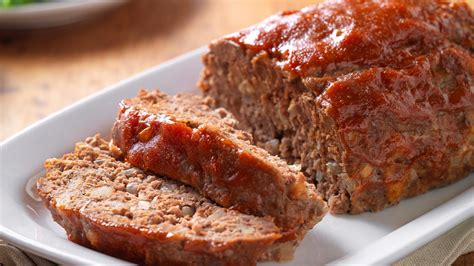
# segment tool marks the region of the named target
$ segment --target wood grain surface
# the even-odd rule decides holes
[[[278,11],[288,9],[296,9],[319,1],[263,0],[132,0],[127,4],[93,20],[58,28],[29,31],[0,31],[0,109],[1,113],[0,142],[38,120],[82,98],[141,71],[183,53],[205,45],[213,39],[257,22]]]

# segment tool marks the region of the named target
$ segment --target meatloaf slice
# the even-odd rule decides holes
[[[208,106],[210,98],[189,94],[181,94],[171,97],[157,91],[147,92],[142,90],[136,98],[125,100],[120,104],[120,110],[113,129],[113,141],[126,155],[126,160],[135,166],[179,180],[197,189],[200,193],[222,206],[248,214],[260,216],[270,216],[281,229],[285,241],[295,240],[295,244],[322,218],[326,211],[326,205],[316,193],[314,185],[308,184],[303,174],[279,158],[271,155],[266,151],[251,144],[251,137],[248,133],[236,129],[237,121],[224,109],[213,110]]]
[[[469,174],[474,168],[474,29],[474,14],[467,4],[458,2],[423,0],[369,0],[361,1],[339,0],[308,7],[298,11],[282,12],[256,25],[219,39],[210,44],[210,51],[203,58],[205,66],[200,86],[205,95],[213,97],[215,106],[225,108],[234,114],[241,128],[251,132],[256,142],[265,147],[270,147],[287,160],[301,164],[303,171],[328,201],[331,213],[376,211],[397,203],[404,197],[420,194],[432,188],[448,184]]]
[[[117,147],[109,146],[109,143],[96,136],[77,144],[74,153],[67,154],[59,159],[50,159],[45,162],[46,175],[38,180],[37,184],[39,193],[52,214],[55,221],[65,228],[69,239],[79,244],[129,261],[151,265],[161,264],[212,265],[252,265],[259,258],[272,259],[267,252],[276,252],[270,248],[271,244],[281,237],[279,230],[270,219],[246,215],[233,210],[220,207],[203,197],[193,189],[175,181],[149,174],[116,158],[119,153]]]

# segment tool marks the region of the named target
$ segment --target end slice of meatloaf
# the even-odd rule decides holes
[[[46,174],[37,181],[38,192],[55,219],[66,231],[69,239],[81,245],[133,262],[150,265],[164,264],[183,265],[253,265],[258,258],[273,259],[269,256],[278,252],[270,246],[281,237],[279,228],[275,226],[271,219],[252,216],[218,206],[199,194],[193,189],[176,181],[149,174],[115,157],[120,154],[117,147],[109,146],[109,143],[96,136],[77,144],[74,153],[67,154],[59,159],[50,159],[45,162]]]
[[[113,129],[113,141],[126,155],[126,160],[135,166],[179,180],[197,189],[200,193],[222,206],[248,214],[260,216],[270,216],[281,229],[285,241],[296,240],[295,244],[322,218],[326,211],[326,204],[315,192],[315,186],[307,183],[303,174],[279,158],[271,155],[266,151],[251,144],[251,137],[248,133],[236,129],[237,122],[230,113],[221,108],[216,110],[209,108],[209,98],[190,94],[180,94],[171,97],[158,91],[147,92],[142,90],[136,98],[125,100],[120,104],[120,110]]]
[[[365,211],[377,211],[399,202],[402,198],[419,194],[433,188],[445,185],[468,175],[474,168],[474,13],[466,3],[428,0],[374,0],[358,1],[342,0],[329,2],[295,11],[282,12],[256,25],[219,39],[210,44],[210,50],[203,59],[205,65],[200,86],[205,95],[213,97],[215,106],[225,108],[234,114],[241,128],[252,133],[256,142],[263,147],[270,147],[288,161],[301,163],[303,171],[328,201],[331,213],[359,213]]]

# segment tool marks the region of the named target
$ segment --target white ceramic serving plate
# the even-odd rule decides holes
[[[7,8],[0,8],[0,28],[7,29],[28,29],[50,27],[68,24],[96,16],[100,13],[118,6],[126,2],[128,0],[48,0],[50,1],[25,4]]]
[[[49,213],[30,191],[34,183],[34,176],[42,170],[43,161],[47,158],[61,155],[72,150],[75,143],[98,132],[108,137],[117,109],[117,104],[121,99],[134,96],[139,88],[160,88],[166,92],[172,94],[183,91],[197,91],[195,84],[198,79],[202,66],[199,58],[206,49],[200,49],[161,65],[104,90],[73,105],[33,125],[2,143],[0,156],[1,168],[0,201],[1,199],[0,237],[24,249],[60,263],[69,264],[119,264],[124,262],[80,246],[68,241],[62,228],[54,223]],[[468,177],[443,189],[437,189],[420,196],[402,201],[399,205],[377,213],[367,213],[355,216],[347,215],[336,216],[328,215],[307,235],[298,249],[294,260],[283,265],[320,265],[329,263],[338,264],[389,264],[401,258],[442,234],[474,214],[474,173]],[[262,265],[280,265],[277,263],[262,263]]]

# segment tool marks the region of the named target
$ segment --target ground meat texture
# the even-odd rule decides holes
[[[256,25],[214,41],[203,59],[205,67],[199,84],[204,94],[213,98],[215,106],[224,107],[235,115],[240,127],[251,132],[256,143],[280,155],[292,163],[298,163],[310,182],[314,182],[329,204],[332,213],[358,213],[366,211],[377,211],[399,202],[402,198],[417,195],[430,189],[448,184],[468,175],[474,168],[474,77],[474,14],[467,4],[430,1],[389,0],[383,1],[341,1],[329,2],[295,11],[282,12]]]
[[[180,94],[171,97],[158,91],[141,91],[136,98],[123,100],[112,134],[114,143],[124,152],[126,160],[133,165],[180,181],[190,185],[206,197],[220,205],[244,213],[263,217],[268,216],[273,218],[277,226],[281,228],[285,241],[293,241],[297,243],[302,239],[305,233],[321,220],[326,211],[326,204],[316,193],[314,185],[307,183],[303,174],[294,167],[289,166],[285,161],[251,144],[252,138],[250,134],[236,129],[238,123],[229,112],[222,108],[214,110],[209,107],[211,99],[191,94]]]
[[[109,143],[97,136],[77,144],[74,152],[57,159],[49,159],[45,162],[46,174],[37,181],[38,192],[53,216],[54,220],[66,230],[69,239],[81,245],[136,263],[151,265],[255,265],[257,260],[270,260],[291,256],[292,248],[276,242],[282,237],[280,230],[271,219],[242,214],[236,211],[220,207],[199,194],[193,189],[173,180],[149,174],[115,157],[120,154],[109,150]]]

